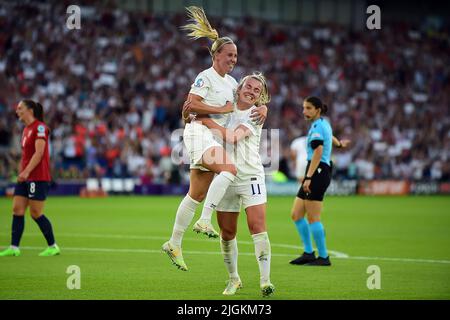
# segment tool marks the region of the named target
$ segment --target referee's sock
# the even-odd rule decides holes
[[[300,236],[304,246],[304,251],[307,253],[311,254],[313,251],[311,236],[309,224],[305,218],[303,218],[294,222],[296,226],[298,232]]]
[[[47,242],[48,246],[53,246],[55,243],[55,241],[51,223],[50,222],[44,214],[41,215],[41,216],[36,219],[33,218],[36,223],[37,223]]]
[[[322,258],[327,258],[328,256],[325,240],[325,233],[324,228],[321,222],[319,221],[310,224],[310,229],[313,235],[316,245],[318,249],[319,256]]]
[[[20,216],[13,214],[12,226],[11,241],[11,246],[15,247],[19,247],[20,242],[24,229],[25,221],[24,216]]]

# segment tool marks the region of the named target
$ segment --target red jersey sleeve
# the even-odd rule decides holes
[[[22,140],[22,153],[21,170],[25,169],[35,152],[35,144],[38,139],[43,139],[45,142],[45,147],[43,156],[40,162],[33,170],[28,177],[27,181],[51,181],[50,166],[50,160],[48,147],[49,143],[49,136],[50,130],[44,123],[37,121],[36,121],[25,128]]]
[[[36,127],[36,129],[33,133],[35,140],[38,139],[43,139],[47,142],[48,141],[49,131],[48,127],[44,124],[43,123],[39,123]]]

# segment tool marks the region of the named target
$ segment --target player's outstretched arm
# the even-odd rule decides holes
[[[347,139],[339,140],[334,136],[332,137],[333,143],[333,145],[338,148],[346,148],[351,142],[351,140]]]

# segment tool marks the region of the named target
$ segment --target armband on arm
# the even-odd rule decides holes
[[[314,150],[321,145],[323,145],[323,140],[314,140],[312,141],[311,142],[311,148]]]

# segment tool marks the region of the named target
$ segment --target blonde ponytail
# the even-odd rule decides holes
[[[210,51],[211,56],[214,56],[216,52],[218,52],[222,46],[229,43],[234,44],[233,40],[228,37],[224,37],[220,38],[217,30],[213,28],[209,22],[203,9],[199,7],[194,6],[190,6],[186,8],[189,19],[192,23],[190,23],[181,27],[182,30],[189,31],[188,36],[194,40],[205,37],[213,41]]]
[[[181,27],[184,30],[191,32],[187,35],[194,40],[204,37],[211,39],[213,41],[219,40],[219,35],[215,28],[214,30],[209,22],[203,9],[195,6],[191,6],[186,8],[189,20],[193,22]]]

